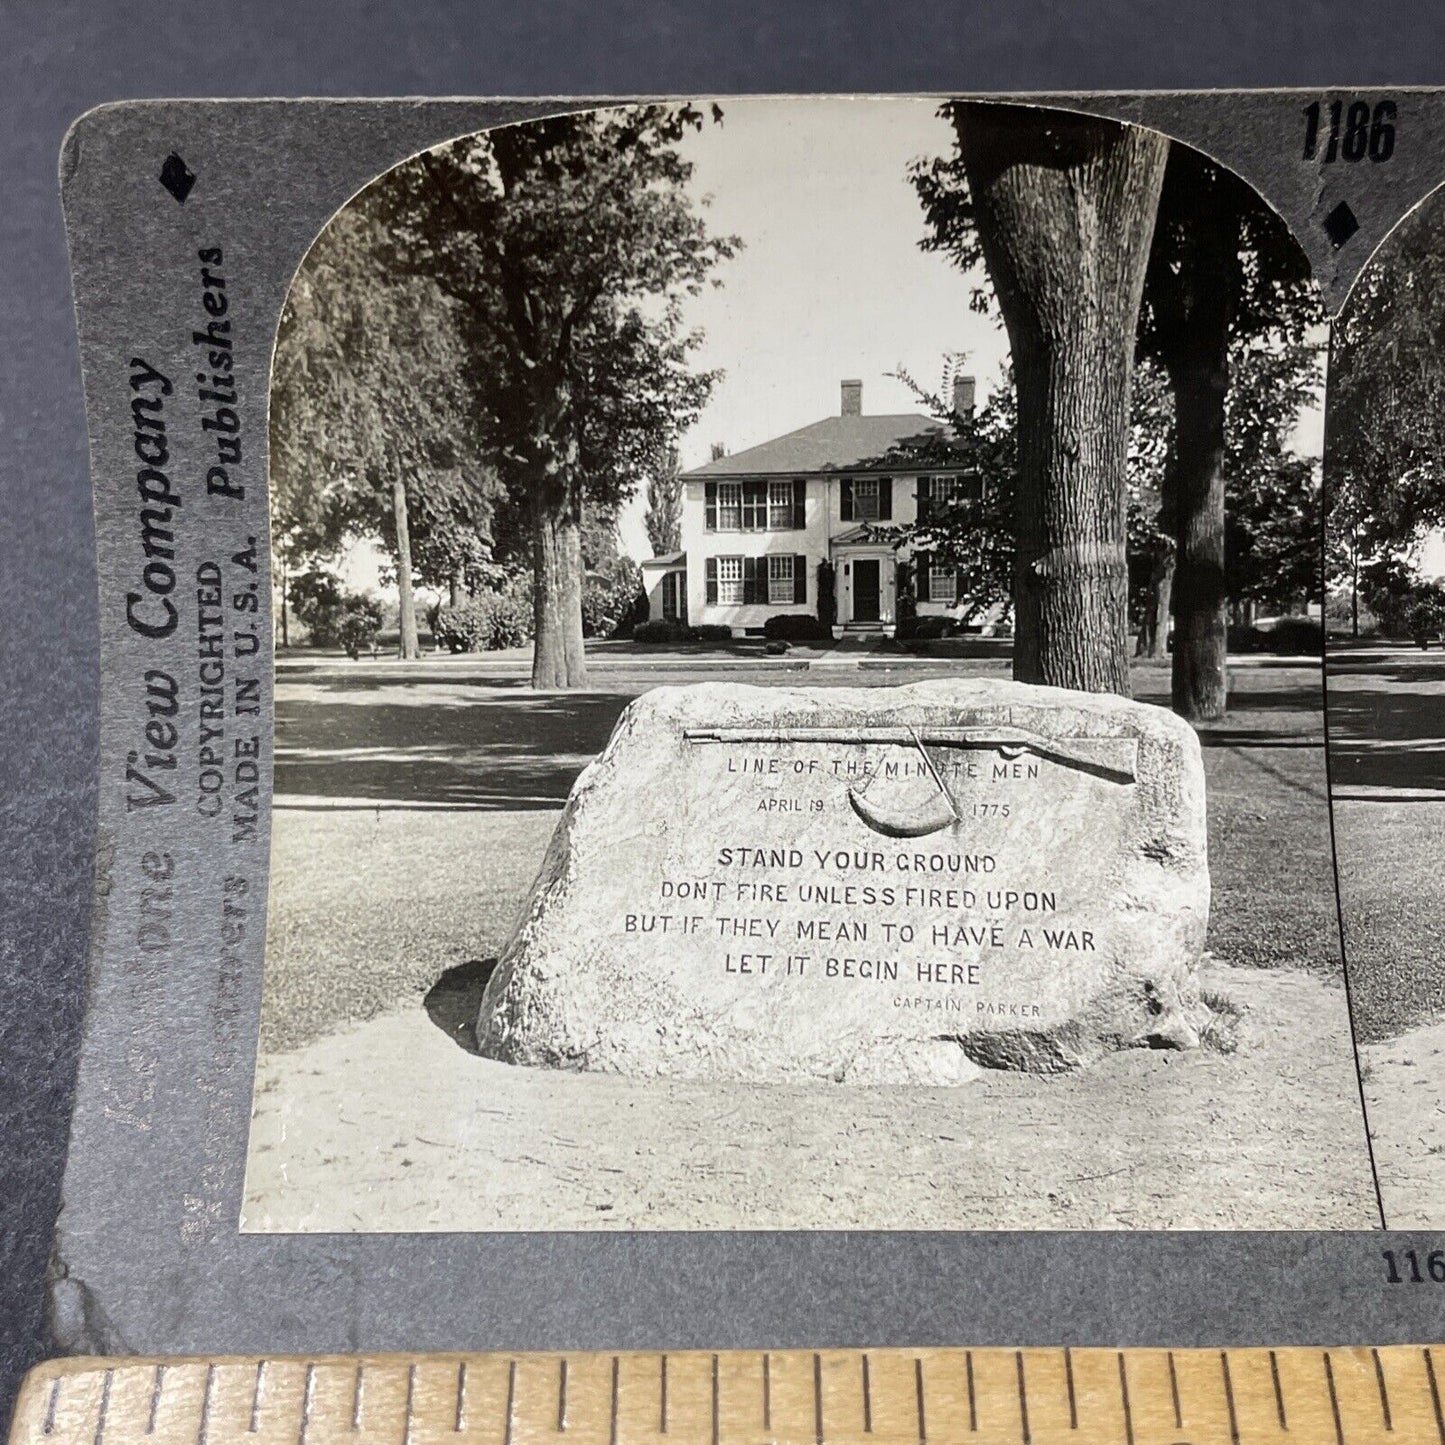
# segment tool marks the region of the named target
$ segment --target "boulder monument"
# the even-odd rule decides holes
[[[482,1054],[518,1064],[688,1078],[942,1084],[964,1081],[986,1066],[1052,1072],[1088,1063],[1112,1048],[1196,1044],[1197,976],[1209,908],[1203,769],[1196,733],[1172,712],[1122,698],[975,678],[879,688],[781,688],[710,684],[660,688],[638,697],[621,716],[604,753],[579,775],[531,892],[485,992],[476,1029]]]

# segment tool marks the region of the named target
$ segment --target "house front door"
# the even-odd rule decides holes
[[[881,616],[880,560],[874,558],[864,559],[855,559],[852,564],[852,620],[856,622],[878,622]]]

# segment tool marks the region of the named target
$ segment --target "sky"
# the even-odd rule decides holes
[[[705,333],[694,364],[724,372],[701,416],[679,441],[684,469],[706,462],[713,442],[737,452],[838,412],[840,380],[861,378],[865,413],[919,411],[907,386],[889,374],[904,369],[930,389],[940,388],[946,356],[962,354],[960,370],[977,378],[980,403],[1000,384],[1008,340],[1000,324],[970,310],[970,296],[986,279],[981,272],[963,274],[945,257],[919,249],[925,230],[922,208],[906,173],[912,160],[951,153],[953,133],[932,99],[728,99],[722,101],[723,120],[688,135],[680,147],[695,168],[689,188],[712,233],[739,236],[744,249],[715,269],[718,283],[685,304],[686,324]],[[621,547],[637,559],[651,555],[644,530],[645,500],[639,496],[625,506],[620,518]],[[1319,456],[1322,439],[1322,407],[1303,413],[1292,444],[1302,455]],[[352,585],[363,585],[374,563],[356,573]]]
[[[947,353],[967,353],[963,369],[979,379],[980,400],[997,383],[1008,345],[1001,327],[969,310],[969,296],[982,277],[960,273],[946,258],[918,249],[925,232],[922,209],[906,174],[911,160],[949,153],[953,134],[933,100],[731,99],[722,102],[724,120],[688,137],[681,149],[695,167],[691,188],[713,233],[740,236],[744,249],[714,273],[721,283],[687,304],[686,319],[706,335],[694,358],[699,368],[725,371],[699,421],[680,440],[684,468],[707,462],[714,441],[736,452],[838,412],[840,380],[861,378],[865,413],[919,411],[909,390],[888,374],[902,367],[931,389],[939,386]],[[647,556],[640,501],[625,510],[621,524],[624,548]]]

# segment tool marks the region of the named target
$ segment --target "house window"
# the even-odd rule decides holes
[[[852,484],[853,504],[853,520],[861,522],[875,521],[879,520],[879,487],[878,480],[874,478],[854,479]]]
[[[766,530],[768,525],[768,484],[761,482],[742,483],[741,494],[741,529],[745,531],[759,531]]]
[[[719,605],[740,604],[744,601],[743,570],[743,558],[736,556],[717,558],[718,598]]]
[[[738,530],[741,523],[741,486],[737,483],[719,483],[717,487],[717,530]]]
[[[795,601],[794,563],[796,559],[791,555],[773,555],[768,558],[768,600],[771,605],[790,604]]]
[[[779,481],[708,482],[705,489],[706,528],[709,532],[734,531],[803,530],[806,525],[806,478]]]
[[[983,492],[981,477],[974,473],[962,476],[920,477],[917,485],[918,519],[925,520],[943,515],[951,507],[961,502],[981,500]]]
[[[955,569],[944,566],[932,565],[929,569],[929,581],[928,596],[932,601],[952,603],[956,602],[957,578]]]
[[[794,495],[794,483],[790,481],[775,481],[770,483],[768,492],[769,508],[768,525],[771,530],[787,530],[793,526]]]

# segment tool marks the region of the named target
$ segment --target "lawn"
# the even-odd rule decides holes
[[[263,1051],[292,1049],[425,990],[450,966],[496,954],[535,874],[560,808],[577,773],[603,746],[628,700],[659,682],[732,681],[772,685],[881,686],[931,677],[1007,675],[1006,658],[919,664],[870,655],[852,667],[686,670],[686,664],[599,669],[588,692],[535,695],[517,679],[480,677],[448,662],[379,669],[326,666],[277,676],[277,757]],[[1264,663],[1236,670],[1234,708],[1224,723],[1204,730],[1213,903],[1208,947],[1225,964],[1256,968],[1297,967],[1334,981],[1340,974],[1317,669]],[[1167,702],[1167,665],[1146,662],[1137,668],[1135,694],[1145,701]]]
[[[1331,656],[1329,667],[1329,722],[1341,908],[1357,1030],[1363,1042],[1393,1038],[1418,1024],[1445,1017],[1445,970],[1441,966],[1445,911],[1441,896],[1441,865],[1445,848],[1445,655],[1377,646]]]

